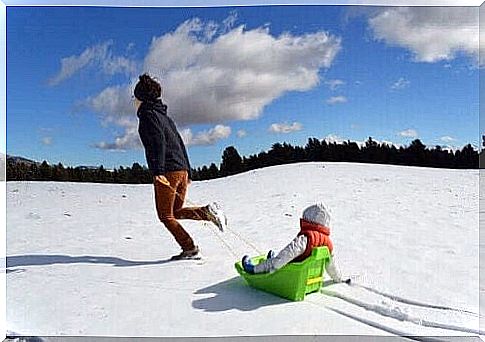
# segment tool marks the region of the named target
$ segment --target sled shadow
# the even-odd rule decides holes
[[[197,309],[203,310],[207,312],[219,312],[234,309],[242,311],[251,311],[266,306],[289,303],[289,301],[284,299],[255,289],[246,284],[240,277],[235,277],[230,279],[196,291],[195,294],[215,294],[214,296],[193,301],[192,306]]]
[[[94,256],[80,256],[58,255],[18,255],[14,256],[7,256],[7,260],[6,264],[7,268],[7,273],[12,272],[9,268],[25,266],[41,266],[59,264],[107,264],[116,267],[129,267],[151,265],[158,265],[168,263],[173,261],[169,259],[148,261],[135,261],[127,260],[116,257]]]

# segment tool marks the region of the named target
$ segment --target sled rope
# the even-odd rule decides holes
[[[212,229],[214,228],[209,228],[209,229],[221,242],[224,246],[236,260],[237,259],[240,257],[234,253],[233,250],[228,244],[217,232]]]
[[[262,252],[253,244],[245,238],[243,237],[228,226],[226,226],[227,230],[237,237],[245,243],[250,247],[255,250],[258,254],[262,254]],[[186,198],[182,198],[182,197],[174,187],[168,182],[164,182],[163,184],[171,189],[179,199],[183,201],[181,202],[186,202],[191,206],[197,206],[199,205],[193,202],[188,199],[187,195]],[[219,239],[235,258],[237,259],[240,257],[234,253],[233,250],[228,244],[221,236],[211,229],[210,229],[215,236]],[[199,216],[199,218],[201,218],[202,219],[203,218]]]
[[[228,224],[226,227],[227,231],[228,231],[234,235],[242,241],[247,245],[257,252],[258,254],[262,254],[262,253],[255,245],[238,233],[231,228],[230,228]],[[193,206],[197,206],[198,205],[191,201],[187,198],[186,201],[189,205]],[[223,240],[223,238],[218,234],[216,234],[219,239]],[[178,195],[181,200],[181,197],[179,193],[177,192],[176,191],[177,197]],[[227,245],[228,244],[224,241],[226,244]],[[232,253],[232,248],[231,251]]]
[[[250,247],[254,249],[257,253],[261,254],[257,247],[245,238],[243,237],[228,226],[226,226],[226,229],[245,243]],[[214,231],[212,232],[227,246],[228,246],[227,242],[218,234]],[[187,198],[186,201],[189,205],[193,206],[197,206],[198,205],[191,201]],[[232,254],[235,255],[232,251],[232,248],[228,247]],[[179,197],[180,198],[182,197],[177,193],[176,193]]]
[[[228,227],[227,226],[227,230],[240,239],[250,247],[255,250],[258,254],[263,254],[256,246],[243,237],[239,234],[237,233],[233,230]]]

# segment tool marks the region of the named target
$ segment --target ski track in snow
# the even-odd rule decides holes
[[[367,303],[351,297],[343,295],[337,292],[326,289],[322,289],[321,293],[327,296],[331,296],[342,300],[362,308],[366,310],[375,312],[383,316],[389,317],[401,321],[406,321],[421,326],[440,329],[458,331],[478,335],[481,333],[480,331],[470,328],[428,321],[419,317],[415,317],[408,314],[403,311],[402,307],[389,303],[381,302],[384,303],[380,305],[369,303]]]
[[[8,182],[7,187],[7,329],[31,335],[71,335],[220,336],[294,334],[400,335],[416,340],[437,341],[451,335],[474,335],[478,334],[478,251],[478,170],[450,170],[343,163],[307,163],[272,167],[212,181],[194,182],[189,189],[187,205],[204,204],[216,200],[223,205],[229,219],[228,231],[221,233],[212,224],[190,221],[181,221],[202,249],[203,261],[166,261],[169,256],[178,253],[177,245],[155,215],[152,185],[130,185],[71,183]],[[331,227],[337,262],[344,274],[356,274],[355,285],[334,284],[325,287],[326,294],[310,294],[304,302],[290,302],[251,288],[245,284],[234,269],[234,263],[245,254],[256,255],[283,248],[297,233],[299,216],[306,206],[321,201],[329,207],[332,217]]]
[[[325,306],[327,308],[332,311],[341,315],[342,316],[350,318],[356,321],[389,333],[395,335],[403,337],[411,340],[427,342],[442,342],[445,340],[431,337],[419,336],[413,336],[406,332],[373,321],[365,318],[363,316],[359,316],[344,312],[342,310]],[[311,302],[317,305],[319,303]]]
[[[468,311],[464,309],[452,308],[452,307],[436,305],[425,303],[404,298],[390,294],[385,293],[366,286],[361,285],[357,284],[353,284],[350,286],[357,286],[367,290],[391,299],[393,301],[400,302],[406,304],[417,306],[425,307],[425,308],[445,310],[454,311],[461,313],[472,314],[470,315],[478,316],[479,314],[474,312]]]

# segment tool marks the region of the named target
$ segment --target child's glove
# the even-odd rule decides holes
[[[244,271],[250,274],[254,274],[254,266],[251,261],[248,255],[245,255],[242,259],[242,264]]]
[[[268,254],[267,255],[267,259],[271,259],[275,257],[275,252],[273,250],[269,250]]]

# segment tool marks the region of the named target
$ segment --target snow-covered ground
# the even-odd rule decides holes
[[[229,218],[230,228],[222,234],[209,224],[192,221],[182,221],[201,248],[204,258],[202,262],[191,261],[165,262],[170,256],[179,252],[173,239],[156,218],[152,185],[132,185],[20,182],[8,182],[7,190],[7,330],[26,335],[207,336],[316,334],[449,336],[476,333],[479,328],[479,170],[452,170],[346,163],[305,163],[266,168],[216,180],[192,183],[188,195],[188,204],[205,204],[215,200],[222,204]],[[339,265],[343,273],[352,277],[356,285],[330,284],[320,293],[308,295],[304,302],[290,302],[248,287],[234,269],[234,262],[244,255],[282,248],[297,234],[300,214],[306,206],[321,201],[330,208],[332,216],[332,236]]]

